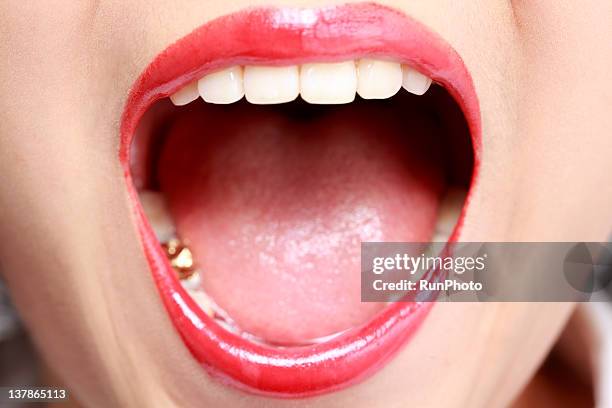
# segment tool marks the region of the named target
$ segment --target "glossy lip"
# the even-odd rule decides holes
[[[145,254],[165,306],[176,328],[193,355],[209,373],[226,383],[257,394],[280,397],[306,397],[340,389],[361,380],[383,366],[414,334],[432,307],[432,303],[393,303],[367,323],[327,342],[306,347],[276,348],[250,342],[223,329],[204,313],[183,289],[164,255],[139,203],[137,192],[132,182],[129,165],[130,147],[136,126],[144,112],[157,100],[170,95],[186,84],[214,70],[233,65],[257,64],[276,65],[298,64],[308,61],[335,61],[367,56],[387,57],[413,66],[446,88],[461,107],[470,129],[474,151],[474,166],[470,192],[450,241],[455,241],[458,237],[478,174],[481,142],[480,112],[471,77],[459,55],[442,39],[418,22],[393,9],[370,3],[362,3],[316,9],[300,8],[270,8],[252,9],[221,17],[203,25],[159,54],[137,80],[130,93],[122,119],[119,157],[123,168]]]

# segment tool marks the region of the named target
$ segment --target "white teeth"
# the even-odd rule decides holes
[[[197,81],[195,81],[185,86],[174,94],[170,96],[172,103],[176,106],[182,106],[188,104],[198,98],[199,94],[198,92]]]
[[[357,63],[358,79],[358,84],[357,91],[360,96],[365,99],[383,99],[390,98],[398,92],[402,85],[402,69],[400,64],[388,61],[368,59],[362,59]]]
[[[140,201],[144,212],[159,241],[162,242],[168,242],[175,234],[175,230],[173,221],[168,211],[163,195],[160,193],[145,190],[139,192]]]
[[[349,103],[354,100],[357,87],[357,74],[354,61],[349,61],[338,63],[322,63],[304,64],[301,69],[300,81],[302,98],[307,102],[314,104],[338,104]]]
[[[254,104],[275,104],[293,101],[299,94],[299,70],[297,66],[272,67],[258,66],[247,66],[244,70],[244,90],[247,101]]]
[[[404,88],[409,92],[418,95],[422,95],[426,93],[432,83],[432,79],[428,77],[408,66],[403,66],[403,80],[402,84]]]
[[[191,276],[185,279],[180,280],[180,282],[184,289],[192,291],[196,291],[201,290],[202,279],[199,271],[195,271]]]
[[[186,105],[201,96],[204,101],[215,104],[229,104],[239,101],[244,95],[251,104],[276,104],[294,101],[301,93],[302,99],[311,104],[341,104],[353,102],[357,92],[363,99],[386,99],[396,94],[402,86],[409,92],[418,95],[423,95],[430,87],[432,79],[408,66],[389,61],[364,58],[357,61],[347,61],[336,63],[310,63],[299,66],[235,66],[215,72],[185,86],[169,97],[176,106]]]
[[[230,104],[238,101],[244,96],[242,67],[238,66],[234,66],[205,76],[199,80],[197,85],[200,96],[207,102],[217,104]]]
[[[201,290],[188,290],[189,294],[192,298],[198,305],[208,316],[212,317],[215,315],[214,304],[210,298]]]
[[[460,215],[465,202],[466,192],[464,189],[453,187],[447,191],[440,204],[434,235],[433,241],[437,241],[446,242],[450,236],[455,227]]]

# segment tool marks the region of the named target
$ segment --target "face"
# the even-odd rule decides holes
[[[358,65],[360,82],[371,71],[388,88],[357,84],[364,99],[395,85],[386,80],[396,73],[399,83],[417,93],[429,75],[436,83],[421,100],[411,94],[390,111],[379,107],[381,101],[355,102],[329,112],[325,106],[341,101],[340,88],[355,71],[355,64],[327,66],[317,64],[361,59],[358,51],[343,56],[331,42],[322,42],[315,51],[270,41],[292,55],[291,62],[267,49],[256,62],[241,54],[231,61],[222,58],[222,49],[265,49],[264,37],[235,40],[252,20],[216,23],[225,45],[206,62],[193,57],[216,49],[212,39],[187,37],[140,81],[136,80],[159,53],[194,30],[222,16],[255,7],[280,7],[276,15],[292,16],[284,8],[306,7],[304,14],[321,18],[318,8],[333,6],[331,1],[120,1],[28,2],[9,0],[0,4],[0,82],[2,118],[0,125],[0,195],[1,273],[45,360],[84,406],[483,406],[507,404],[522,388],[562,328],[573,306],[568,303],[445,303],[419,310],[408,336],[381,367],[359,353],[363,366],[348,368],[344,383],[314,384],[318,391],[309,396],[306,384],[226,370],[243,362],[225,360],[200,332],[191,331],[179,315],[200,302],[184,301],[182,312],[173,309],[185,293],[164,267],[154,268],[152,263],[163,251],[156,242],[146,244],[156,226],[149,208],[149,220],[138,217],[140,206],[163,196],[173,219],[172,228],[192,240],[191,254],[212,273],[201,275],[206,292],[244,328],[260,337],[295,344],[367,323],[390,309],[355,301],[348,277],[355,255],[349,243],[377,240],[428,240],[448,186],[437,156],[447,142],[422,116],[453,98],[471,132],[474,178],[463,180],[470,191],[454,238],[464,241],[606,241],[612,218],[611,135],[612,85],[607,67],[612,63],[612,3],[598,0],[573,1],[381,1],[401,13],[398,29],[420,45],[407,50],[391,47],[374,60],[392,62],[379,71]],[[185,103],[193,80],[235,65],[248,102],[221,106],[196,100],[186,107],[173,107],[165,95]],[[302,97],[318,104],[259,106],[282,99],[290,84],[273,96],[265,91],[276,86],[262,65],[283,66],[271,77],[299,81]],[[162,122],[166,124],[153,181],[143,161]],[[316,295],[277,279],[260,286],[277,264],[283,279],[315,287],[322,278],[333,282],[317,287],[322,299],[305,304]],[[166,75],[165,85],[148,101],[138,100],[138,91],[147,78]],[[332,93],[308,84],[304,73],[336,75]],[[346,260],[346,268],[326,275],[309,274],[304,256],[319,270],[329,270],[330,258]],[[399,128],[412,134],[408,153],[397,155],[406,142],[393,137],[372,138],[377,129],[391,136]],[[138,101],[143,114],[135,133],[125,124]],[[209,88],[209,98],[233,98],[226,89],[214,96],[226,75]],[[440,68],[440,60],[451,60],[454,74],[445,75]],[[234,379],[230,385],[210,374],[211,368]],[[409,65],[426,76],[405,80]],[[188,43],[205,51],[185,52]],[[307,242],[301,253],[290,245]],[[236,348],[260,347],[235,342]],[[243,273],[237,265],[254,265]],[[358,25],[350,36],[364,32]]]

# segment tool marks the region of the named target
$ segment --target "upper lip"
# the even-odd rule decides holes
[[[135,129],[142,115],[157,100],[170,95],[186,84],[212,71],[226,66],[252,64],[279,65],[302,63],[306,61],[334,61],[366,56],[385,56],[415,67],[446,88],[461,107],[470,129],[474,151],[473,187],[477,175],[480,147],[480,115],[477,97],[469,73],[458,54],[442,39],[418,22],[394,10],[374,4],[356,4],[316,9],[294,8],[267,8],[247,10],[219,18],[205,24],[163,51],[143,72],[131,90],[121,123],[121,141],[119,157],[125,172],[128,189],[133,200],[138,227],[146,255],[163,301],[176,327],[192,353],[210,372],[239,387],[258,393],[281,396],[306,396],[334,390],[355,382],[379,367],[393,355],[415,331],[429,310],[429,305],[418,303],[396,303],[388,307],[366,325],[356,331],[350,331],[328,342],[309,347],[273,348],[247,341],[215,324],[184,291],[177,280],[142,211],[130,175],[129,151]],[[450,240],[456,240],[461,226],[462,215]]]

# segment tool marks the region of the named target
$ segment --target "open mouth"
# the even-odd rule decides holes
[[[164,51],[143,73],[132,91],[123,119],[120,156],[136,212],[136,220],[154,277],[170,317],[192,354],[211,374],[242,389],[273,396],[306,396],[336,390],[364,378],[379,368],[411,337],[427,314],[430,304],[407,302],[388,304],[360,302],[360,243],[368,241],[443,242],[457,239],[466,200],[477,171],[480,131],[478,105],[469,74],[457,54],[446,43],[418,23],[390,9],[369,3],[321,9],[257,9],[226,16],[208,23]]]

